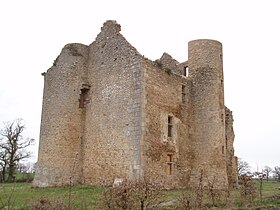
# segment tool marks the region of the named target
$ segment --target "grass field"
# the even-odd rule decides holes
[[[60,201],[66,205],[68,205],[69,195],[69,187],[44,188],[32,188],[30,183],[12,183],[10,184],[1,184],[0,193],[0,206],[7,206],[9,205],[17,208],[18,209],[30,209],[32,205],[39,202],[42,198],[50,200],[52,202],[56,202]],[[76,186],[71,188],[71,198],[70,198],[72,209],[94,209],[98,204],[103,189],[100,187],[80,186]]]
[[[9,184],[0,184],[0,209],[4,208],[7,209],[32,209],[32,206],[40,201],[48,200],[52,203],[59,202],[63,203],[68,206],[70,200],[71,209],[102,209],[101,205],[103,197],[102,193],[104,189],[102,187],[90,186],[76,186],[71,188],[70,199],[69,198],[69,187],[43,188],[32,188],[30,183],[14,183]],[[226,207],[225,205],[219,204],[215,207],[211,207],[210,199],[205,194],[204,199],[204,209],[276,209],[280,209],[280,191],[278,188],[280,187],[280,183],[275,181],[270,180],[269,182],[263,181],[263,198],[261,202],[258,193],[259,182],[255,180],[257,196],[253,203],[249,205],[241,202],[241,200],[238,189],[234,190],[231,194],[231,207]],[[167,201],[171,201],[178,200],[183,190],[169,190],[163,192],[162,198],[168,203]],[[177,209],[173,206],[167,204],[163,206],[155,209]]]

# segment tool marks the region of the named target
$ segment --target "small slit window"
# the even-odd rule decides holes
[[[88,95],[89,87],[83,87],[81,90],[79,101],[79,108],[84,108],[87,102],[88,102],[87,97]]]
[[[173,129],[173,117],[172,116],[168,116],[168,137],[172,137]]]
[[[182,103],[185,103],[186,101],[186,86],[184,85],[182,85]]]
[[[186,77],[188,77],[188,66],[185,66],[183,70],[183,75]]]

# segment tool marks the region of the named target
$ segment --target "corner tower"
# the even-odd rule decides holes
[[[81,159],[82,119],[83,111],[79,106],[79,100],[82,86],[87,69],[86,69],[88,57],[88,46],[80,44],[67,44],[62,50],[60,54],[54,62],[52,67],[44,74],[44,87],[41,123],[39,153],[37,164],[36,172],[33,185],[37,187],[42,187],[57,186],[69,183],[70,176],[72,183],[81,183],[81,178],[82,169],[77,162]]]
[[[203,177],[207,177],[210,179],[215,179],[218,186],[216,187],[226,187],[228,184],[226,169],[226,155],[225,132],[225,114],[224,97],[223,76],[222,45],[220,42],[213,40],[195,40],[188,43],[188,60],[189,74],[192,79],[193,83],[191,91],[193,105],[192,110],[193,121],[192,125],[194,131],[192,137],[192,141],[195,152],[195,156],[196,163],[193,172],[194,181],[195,183],[201,173],[203,173]]]

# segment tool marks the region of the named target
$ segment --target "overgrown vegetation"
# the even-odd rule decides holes
[[[160,59],[157,59],[153,62],[157,65],[156,66],[162,69],[169,75],[171,75],[172,71],[170,68],[163,68],[163,65]]]
[[[262,183],[262,201],[258,192],[260,181],[251,177],[245,177],[238,189],[231,191],[215,189],[212,184],[216,182],[215,178],[208,179],[201,173],[196,189],[165,190],[158,184],[155,185],[146,180],[139,182],[125,182],[121,185],[114,187],[78,186],[72,186],[71,191],[71,205],[69,208],[69,187],[43,188],[32,188],[30,183],[6,183],[0,185],[0,209],[30,209],[39,210],[48,209],[52,210],[65,209],[82,209],[157,209],[227,209],[276,209],[280,207],[280,189],[279,191],[280,182],[271,179]],[[206,185],[202,187],[202,179],[208,180]]]
[[[255,199],[257,194],[256,193],[256,184],[253,180],[251,175],[248,175],[244,174],[239,177],[239,189],[241,201],[243,205],[248,204],[248,205],[252,205]]]
[[[122,182],[120,185],[106,188],[103,193],[103,209],[124,209],[122,210],[129,209],[138,209],[143,210],[154,207],[158,206],[162,201],[162,196],[163,188],[161,184],[157,183],[145,178],[146,179],[139,180],[135,182],[127,181]]]
[[[0,185],[0,209],[18,209],[47,210],[105,209],[120,209],[124,210],[133,209],[138,209],[142,210],[153,209],[157,210],[164,209],[168,210],[175,209],[181,210],[189,209],[193,210],[202,209],[276,209],[280,207],[280,183],[277,176],[273,179],[267,179],[267,172],[257,173],[252,174],[247,171],[239,176],[239,185],[237,189],[232,190],[226,189],[222,190],[216,188],[219,185],[217,177],[209,177],[201,170],[197,178],[197,185],[190,189],[177,189],[165,190],[160,178],[153,174],[146,174],[145,178],[137,181],[133,181],[123,180],[112,186],[105,186],[101,187],[93,186],[73,186],[72,180],[72,176],[69,177],[69,186],[52,188],[32,188],[30,183],[17,183],[16,180],[32,180],[34,174],[23,173],[32,170],[23,164],[18,164],[18,172],[23,172],[14,174],[15,179],[15,183],[4,183]],[[172,149],[164,145],[154,145],[163,151]],[[162,153],[158,152],[149,154],[156,159],[160,158]],[[76,166],[76,159],[73,164],[73,171]]]
[[[156,59],[155,61],[156,65],[160,68],[162,68],[163,65],[159,59]]]
[[[172,71],[170,70],[172,69],[166,68],[165,71],[168,75],[171,75]]]

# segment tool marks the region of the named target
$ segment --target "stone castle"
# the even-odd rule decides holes
[[[93,43],[88,46],[81,44],[67,44],[54,62],[52,67],[44,74],[44,90],[38,163],[33,185],[39,187],[67,185],[71,176],[72,183],[89,185],[112,184],[115,178],[122,178],[134,180],[148,176],[162,181],[166,187],[187,187],[196,186],[201,175],[208,178],[215,178],[217,188],[225,188],[234,186],[237,181],[237,164],[233,146],[234,137],[232,112],[224,105],[224,91],[222,46],[220,42],[206,39],[190,41],[188,45],[188,58],[186,62],[180,63],[165,52],[159,60],[152,61],[141,55],[120,33],[121,27],[114,21],[106,21]]]

